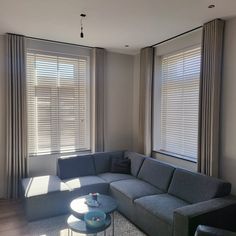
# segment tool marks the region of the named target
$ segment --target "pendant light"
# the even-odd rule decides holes
[[[83,27],[83,18],[87,17],[86,16],[86,14],[82,14],[80,15],[81,17],[80,23],[81,25],[81,30],[80,37],[83,38],[84,38]]]

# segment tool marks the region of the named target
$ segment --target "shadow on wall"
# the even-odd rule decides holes
[[[53,156],[41,156],[39,157],[30,157],[29,160],[29,166],[28,164],[29,170],[29,177],[35,176],[50,175],[56,175],[57,171],[57,157]]]
[[[173,157],[158,153],[154,153],[153,156],[155,158],[160,161],[165,162],[169,164],[174,165],[178,167],[182,168],[195,172],[197,172],[197,163],[196,163],[189,161],[184,160]]]
[[[236,156],[232,157],[221,156],[220,167],[220,178],[221,178],[231,183],[232,184],[232,188],[231,193],[235,195],[236,195]]]

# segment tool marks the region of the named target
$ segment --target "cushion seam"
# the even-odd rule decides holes
[[[154,194],[150,194],[139,197],[132,199],[131,199],[133,203],[136,199],[137,199],[148,196],[157,195],[159,194],[156,193]],[[120,193],[125,196],[128,196],[126,195],[122,192],[121,191],[113,186],[113,188],[115,188],[115,190],[116,190]]]

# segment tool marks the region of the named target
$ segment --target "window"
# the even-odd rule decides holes
[[[30,155],[36,155],[73,152],[85,150],[90,150],[90,97],[89,74],[89,57],[72,57],[45,54],[29,51],[27,54],[27,92],[28,114],[28,150]]]
[[[187,49],[171,54],[162,56],[159,60],[160,68],[159,92],[158,97],[159,101],[158,114],[159,118],[158,131],[158,142],[155,146],[157,150],[172,155],[182,157],[186,159],[195,160],[197,159],[198,142],[198,120],[199,98],[200,65],[201,55],[201,50],[200,45],[196,47]]]

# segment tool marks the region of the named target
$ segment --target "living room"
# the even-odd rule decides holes
[[[0,0],[0,7],[0,235],[80,235],[93,234],[104,235],[171,235],[180,236],[195,235],[236,235],[234,220],[236,215],[236,144],[236,108],[235,104],[236,74],[236,2],[232,0],[173,1],[169,0],[109,0],[30,1]],[[78,217],[81,208],[72,207],[73,200],[84,197],[101,199],[98,208],[107,203],[112,209],[101,209],[97,212],[105,212],[105,224],[97,230],[88,227],[81,230],[81,222],[86,224],[85,215]]]

